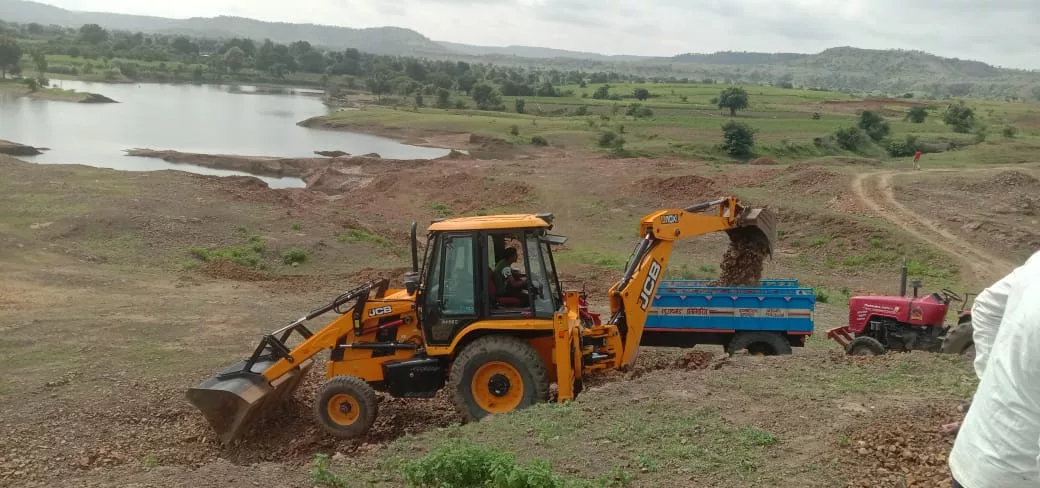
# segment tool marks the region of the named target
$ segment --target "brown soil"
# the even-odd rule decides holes
[[[709,201],[721,197],[722,192],[713,179],[691,174],[687,175],[668,177],[650,177],[641,179],[627,186],[627,194],[658,206],[683,207],[705,201]]]
[[[943,407],[929,405],[910,408],[905,407],[882,413],[879,418],[873,418],[865,425],[861,425],[848,434],[850,442],[846,449],[849,457],[863,466],[862,474],[850,484],[851,487],[876,488],[946,488],[952,485],[947,460],[955,438],[940,431],[939,425],[962,420],[963,416],[954,404]]]
[[[768,244],[755,230],[747,229],[745,230],[737,230],[730,233],[730,244],[720,264],[721,273],[719,279],[714,282],[715,286],[756,286],[761,281],[764,261],[769,253]]]

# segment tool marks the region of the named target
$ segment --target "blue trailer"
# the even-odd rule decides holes
[[[744,350],[752,354],[769,355],[791,354],[793,347],[801,347],[814,330],[815,294],[811,287],[800,287],[797,280],[762,280],[759,286],[741,286],[729,287],[711,286],[708,280],[664,280],[659,286],[659,290],[652,303],[640,344],[645,346],[686,348],[701,344],[722,345],[729,354]]]

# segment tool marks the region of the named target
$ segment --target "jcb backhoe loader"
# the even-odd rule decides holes
[[[549,233],[554,223],[552,214],[469,217],[435,221],[429,226],[424,259],[420,269],[415,224],[412,228],[412,270],[405,275],[405,289],[388,289],[386,279],[359,286],[263,338],[253,354],[187,392],[225,444],[242,435],[259,415],[291,394],[311,367],[316,354],[329,349],[325,383],[314,402],[315,419],[329,434],[344,438],[364,435],[377,415],[377,389],[396,397],[431,397],[447,385],[459,410],[469,419],[504,413],[547,400],[550,384],[557,383],[556,401],[572,400],[581,390],[583,377],[598,371],[629,368],[634,362],[647,314],[676,240],[725,230],[733,238],[753,238],[770,253],[775,240],[775,220],[771,211],[743,207],[734,196],[683,208],[660,210],[644,217],[639,224],[641,240],[626,266],[623,276],[609,291],[611,315],[606,324],[581,323],[578,292],[561,290],[551,247],[566,240]],[[508,292],[510,267],[515,255],[527,271],[522,292]],[[333,310],[338,316],[319,330],[311,331],[304,323]],[[287,343],[295,333],[301,340],[291,348]],[[714,215],[699,212],[715,209]]]

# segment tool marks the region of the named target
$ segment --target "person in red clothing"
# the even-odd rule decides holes
[[[921,155],[921,151],[917,150],[915,153],[913,161],[914,163],[914,169],[919,170],[920,170],[920,165],[919,163]]]

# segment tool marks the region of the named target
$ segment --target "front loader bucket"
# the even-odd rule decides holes
[[[274,409],[293,393],[312,366],[313,361],[308,359],[273,381],[268,382],[262,373],[276,361],[258,360],[246,371],[247,360],[241,361],[229,367],[195,387],[188,390],[187,397],[192,404],[200,410],[211,426],[216,432],[222,444],[226,444],[244,434],[252,424]]]
[[[727,231],[733,240],[740,238],[753,239],[768,249],[769,255],[774,251],[777,231],[776,230],[776,217],[774,213],[767,208],[743,208],[739,210],[738,219],[738,227]]]

